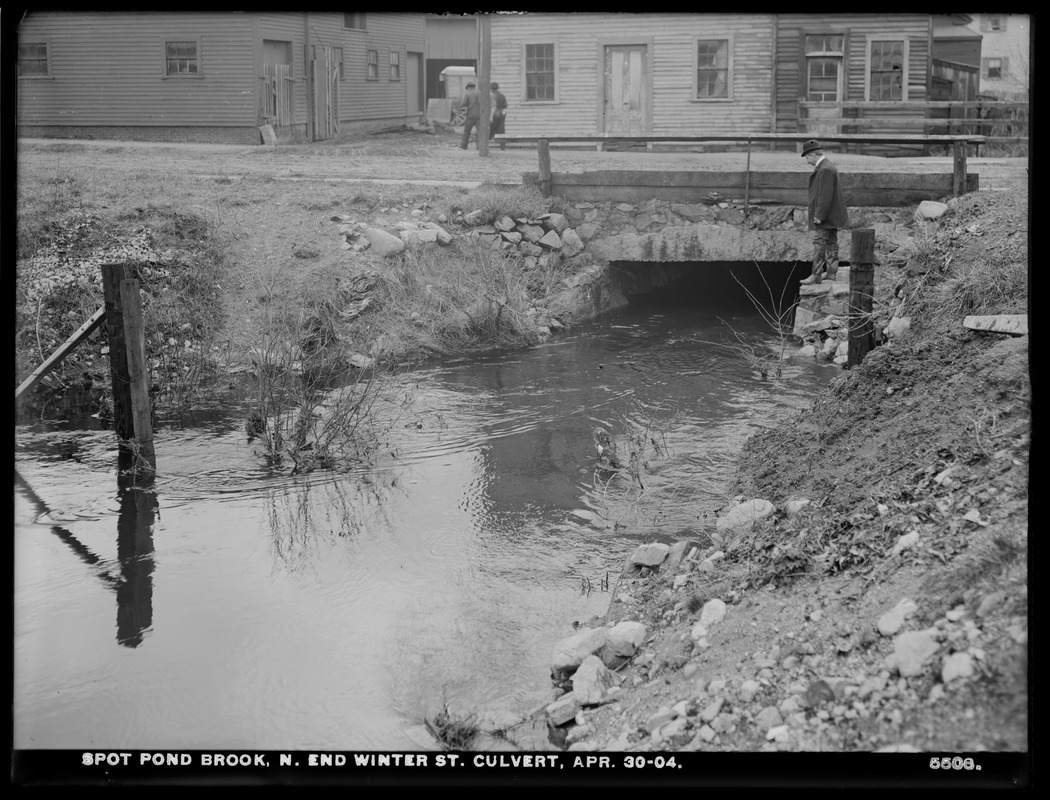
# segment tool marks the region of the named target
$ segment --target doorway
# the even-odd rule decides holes
[[[642,135],[649,129],[648,110],[649,101],[647,82],[648,74],[647,45],[606,45],[604,51],[603,110],[601,132],[608,134]]]

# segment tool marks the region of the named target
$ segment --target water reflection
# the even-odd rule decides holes
[[[90,568],[90,572],[109,589],[116,593],[116,640],[123,647],[138,648],[153,623],[153,598],[152,583],[154,543],[153,534],[159,503],[153,488],[155,472],[134,470],[131,455],[121,449],[118,456],[117,473],[119,510],[116,521],[116,562],[102,558],[63,525],[52,525],[50,529],[74,554]],[[15,484],[37,511],[38,518],[48,518],[53,512],[16,468]]]
[[[153,597],[152,576],[154,569],[154,553],[153,533],[159,506],[157,495],[153,489],[155,474],[154,469],[134,470],[130,461],[132,456],[120,450],[118,472],[118,491],[120,510],[117,520],[117,557],[120,565],[121,581],[117,587],[117,641],[124,646],[135,647],[142,643],[145,631],[153,624]]]

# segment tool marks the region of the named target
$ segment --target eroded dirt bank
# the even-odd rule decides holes
[[[888,750],[961,752],[1028,750],[1028,644],[1027,528],[1031,407],[1028,338],[966,330],[955,276],[980,267],[1006,269],[1027,263],[1027,207],[1022,186],[1015,193],[964,197],[938,226],[936,259],[908,266],[901,290],[911,308],[912,332],[871,352],[860,366],[838,376],[809,411],[748,442],[732,487],[738,501],[759,498],[773,502],[778,512],[748,530],[699,529],[684,535],[698,542],[698,557],[645,577],[623,577],[614,600],[615,618],[644,622],[647,636],[635,656],[616,670],[603,703],[584,708],[561,732],[569,749],[630,751],[721,750],[836,751]],[[1027,296],[999,297],[1000,312],[1025,313]]]

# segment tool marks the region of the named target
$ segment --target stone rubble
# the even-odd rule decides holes
[[[915,703],[941,703],[961,684],[981,678],[985,646],[994,643],[999,632],[981,629],[980,619],[1004,600],[993,592],[976,603],[940,610],[921,608],[909,598],[901,598],[863,631],[840,630],[817,609],[807,616],[810,632],[784,631],[781,639],[740,664],[739,670],[727,676],[705,675],[699,660],[707,647],[719,647],[718,634],[725,620],[746,612],[731,599],[712,598],[697,607],[685,601],[701,577],[717,567],[722,553],[688,540],[670,546],[658,542],[640,545],[627,559],[603,626],[585,627],[555,645],[551,668],[553,684],[566,692],[545,707],[545,716],[553,740],[571,751],[704,750],[738,749],[739,743],[760,738],[767,750],[813,749],[820,739],[834,740],[840,723],[862,720],[906,738],[905,714]],[[600,708],[613,715],[627,690],[665,683],[664,700],[639,719],[638,728],[621,711],[622,725],[599,725],[593,715]],[[687,638],[689,647],[681,659],[661,660],[650,647],[672,619],[693,619]],[[720,518],[746,530],[755,520],[733,512],[741,508],[766,510],[767,501],[757,498],[740,501]],[[655,620],[644,620],[647,596],[658,598],[658,607],[675,609]],[[1020,616],[1004,633],[1015,642],[1027,642],[1027,625]],[[881,661],[870,658],[879,650],[880,633],[893,647]],[[912,747],[903,741],[877,749],[885,751]],[[912,624],[931,617],[934,624]]]

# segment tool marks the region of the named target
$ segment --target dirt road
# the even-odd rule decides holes
[[[482,183],[520,185],[523,173],[537,171],[536,146],[512,146],[505,150],[492,147],[486,157],[473,150],[460,150],[456,135],[411,132],[360,136],[337,143],[246,147],[239,145],[179,144],[109,141],[24,139],[19,141],[18,161],[37,166],[61,161],[65,166],[92,166],[138,173],[178,172],[209,177],[224,176],[234,179],[251,176],[276,180],[368,181],[424,184],[452,182],[470,186]],[[576,172],[599,169],[662,170],[744,170],[748,164],[746,152],[718,153],[661,152],[613,152],[552,147],[551,160],[555,172]],[[952,172],[952,157],[890,158],[845,154],[832,155],[840,170],[858,172]],[[980,190],[1003,190],[1016,180],[1027,178],[1028,158],[969,158],[968,170],[979,175]],[[760,152],[751,153],[750,168],[757,171],[808,171],[806,163],[794,152]]]

